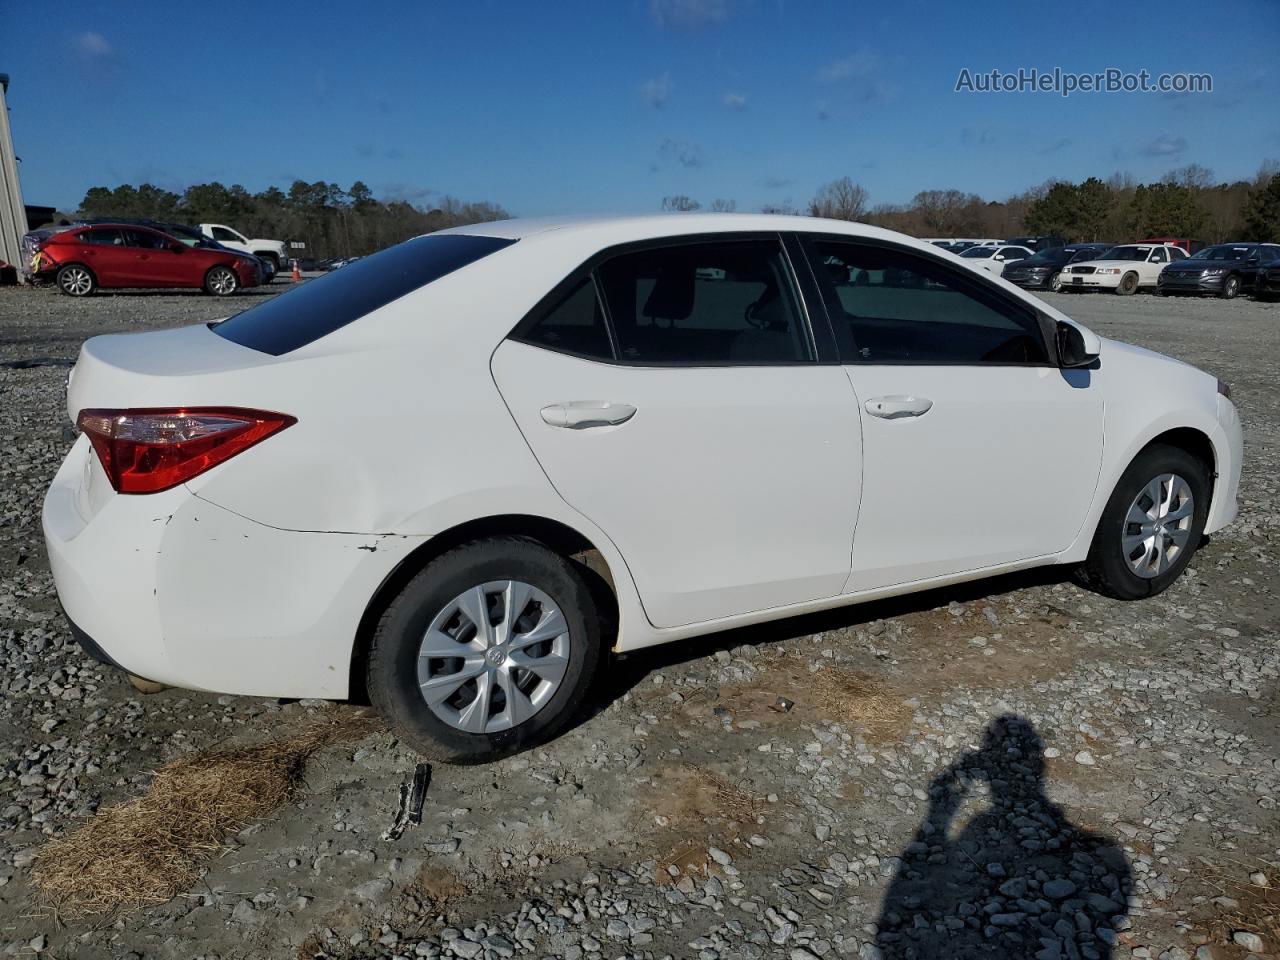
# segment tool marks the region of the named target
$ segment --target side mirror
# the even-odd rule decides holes
[[[1090,351],[1083,334],[1076,326],[1059,321],[1056,327],[1056,336],[1059,365],[1063,368],[1076,368],[1090,366],[1098,357],[1098,353]]]

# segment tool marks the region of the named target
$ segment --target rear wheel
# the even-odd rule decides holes
[[[1047,282],[1048,289],[1052,292],[1061,292],[1063,285],[1060,272],[1053,272],[1050,276]]]
[[[1084,570],[1089,585],[1110,596],[1127,601],[1156,595],[1166,589],[1186,568],[1202,537],[1209,504],[1209,471],[1205,464],[1181,448],[1155,444],[1143,451],[1125,471],[1113,492],[1100,519]]]
[[[216,296],[223,297],[233,295],[239,288],[239,279],[231,268],[224,266],[216,266],[209,270],[205,277],[204,288],[207,293]]]
[[[91,295],[97,286],[95,277],[87,267],[79,264],[69,264],[61,267],[57,272],[55,281],[61,292],[70,296],[81,297]]]
[[[566,558],[528,539],[498,538],[468,543],[434,560],[405,586],[380,617],[368,657],[368,690],[371,702],[399,737],[428,758],[454,762],[481,761],[541,742],[563,729],[582,702],[601,657],[602,633],[600,612],[583,577]]]
[[[1131,272],[1124,275],[1115,291],[1120,295],[1132,295],[1138,289],[1139,279],[1136,273]]]
[[[1224,299],[1230,299],[1234,298],[1239,294],[1241,285],[1239,276],[1234,275],[1230,275],[1224,281],[1220,291],[1219,296]]]

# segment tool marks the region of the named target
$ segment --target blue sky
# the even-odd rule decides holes
[[[998,200],[1052,177],[1074,179],[1124,170],[1143,180],[1195,161],[1224,179],[1250,178],[1264,160],[1280,156],[1280,2],[1240,0],[1225,7],[1169,0],[1054,3],[798,2],[794,0],[659,0],[346,4],[30,3],[0,0],[0,71],[11,74],[9,101],[26,202],[75,207],[88,186],[149,181],[171,189],[214,179],[256,190],[297,179],[368,183],[377,195],[429,205],[439,193],[496,202],[521,215],[657,209],[664,194],[733,199],[743,211],[769,203],[805,204],[821,183],[847,175],[866,186],[873,202],[905,202],[918,190],[956,188]],[[963,67],[976,72],[1025,68],[1211,73],[1212,94],[959,94],[953,88]]]

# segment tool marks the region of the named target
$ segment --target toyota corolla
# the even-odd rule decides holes
[[[86,341],[69,381],[68,413],[81,432],[47,493],[43,523],[58,593],[78,639],[92,655],[157,683],[259,696],[346,698],[365,690],[396,733],[427,755],[451,760],[491,756],[552,736],[571,716],[607,655],[763,621],[1045,564],[1074,569],[1109,596],[1138,601],[1163,591],[1186,567],[1202,539],[1234,518],[1243,436],[1228,388],[1209,374],[1147,350],[1102,338],[1030,295],[923,242],[857,223],[761,215],[687,215],[480,224],[413,239],[218,322]]]

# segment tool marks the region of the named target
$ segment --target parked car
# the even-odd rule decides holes
[[[1252,291],[1255,298],[1261,300],[1269,300],[1280,295],[1280,260],[1262,264]]]
[[[1074,264],[1063,268],[1061,277],[1063,290],[1107,289],[1122,295],[1131,295],[1139,289],[1156,287],[1160,272],[1168,263],[1186,260],[1186,253],[1180,248],[1172,245],[1128,244],[1111,247],[1103,259]]]
[[[249,239],[234,229],[222,224],[202,223],[197,226],[203,234],[230,249],[237,250],[271,261],[276,273],[288,260],[287,246],[283,241],[264,239]]]
[[[1188,255],[1193,255],[1205,247],[1205,242],[1186,238],[1166,237],[1155,237],[1149,238],[1141,242],[1151,244],[1170,244],[1180,248]]]
[[[1045,289],[1057,292],[1061,287],[1061,269],[1068,264],[1087,261],[1102,255],[1114,245],[1105,243],[1071,244],[1064,247],[1050,247],[1035,253],[1032,257],[1007,265],[1002,276],[1010,282],[1027,289]]]
[[[1078,566],[1099,590],[1124,600],[1155,596],[1181,574],[1203,538],[1234,518],[1242,452],[1241,427],[1226,385],[1186,364],[1096,335],[1042,301],[917,240],[862,224],[766,215],[685,215],[475,224],[410,240],[259,303],[220,323],[88,339],[69,378],[68,413],[82,430],[46,495],[42,518],[53,577],[76,636],[91,654],[156,682],[257,696],[345,698],[363,689],[403,742],[437,759],[475,759],[526,746],[565,727],[610,648],[623,652],[740,626],[1040,565]]]
[[[960,254],[971,266],[985,270],[998,276],[1002,274],[1008,263],[1027,259],[1032,255],[1032,251],[1024,247],[1016,246],[982,246],[969,247]]]
[[[73,221],[72,225],[114,225],[145,226],[166,234],[190,247],[197,246],[227,251],[232,249],[205,235],[198,228],[183,224],[144,218],[83,218]],[[274,278],[276,271],[274,260],[261,258],[242,251],[233,251],[244,257],[249,258],[257,262],[262,271],[262,284],[270,284]]]
[[[1006,242],[1010,244],[1026,247],[1036,252],[1052,248],[1059,248],[1065,246],[1066,242],[1063,238],[1050,236],[1028,236],[1024,237],[1011,237]]]
[[[262,272],[256,259],[236,252],[201,246],[190,246],[159,230],[134,224],[98,224],[72,227],[57,232],[37,244],[32,266],[35,279],[52,280],[65,295],[88,296],[98,288],[159,287],[195,287],[217,296],[227,296],[262,282]]]
[[[1201,250],[1193,256],[1164,268],[1158,276],[1158,289],[1161,294],[1214,294],[1225,299],[1235,298],[1241,291],[1253,288],[1261,262],[1280,258],[1280,245],[1244,242],[1218,244]]]

